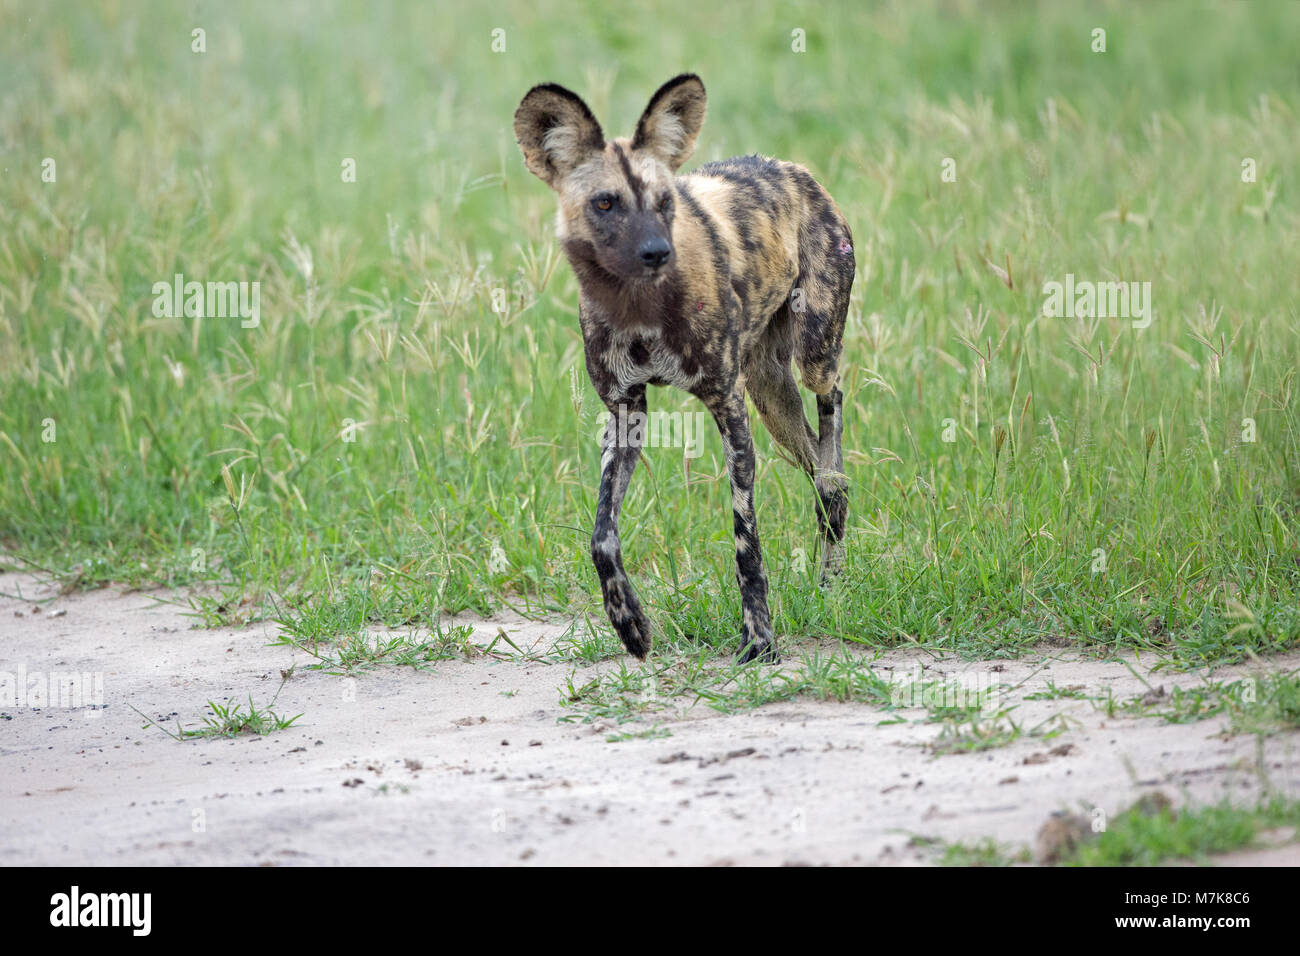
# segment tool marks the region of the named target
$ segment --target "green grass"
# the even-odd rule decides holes
[[[1048,680],[1045,690],[1024,695],[1025,700],[1082,699],[1087,697],[1085,685],[1071,685],[1064,687],[1058,687],[1054,681]]]
[[[1173,813],[1167,809],[1155,815],[1129,810],[1113,819],[1095,841],[1082,843],[1062,861],[1064,865],[1095,866],[1151,866],[1182,859],[1209,865],[1214,855],[1257,846],[1262,831],[1300,826],[1300,802],[1275,798],[1252,808],[1234,807],[1226,802]]]
[[[1145,717],[1158,717],[1168,723],[1187,723],[1226,714],[1230,717],[1228,733],[1267,735],[1300,729],[1300,672],[1279,672],[1256,677],[1219,682],[1206,677],[1202,685],[1185,688],[1174,686],[1167,694],[1162,686],[1125,700],[1116,700],[1111,693],[1098,704],[1109,716],[1127,715]]]
[[[249,695],[247,709],[232,698],[223,703],[208,700],[207,706],[210,713],[204,717],[202,725],[194,729],[183,729],[178,719],[175,733],[171,731],[160,722],[149,718],[132,706],[146,721],[144,728],[155,726],[178,742],[192,739],[231,738],[247,735],[265,736],[271,733],[291,727],[303,714],[288,718],[276,713],[273,708],[281,690],[292,674],[292,668],[287,672],[282,672],[282,681],[275,695],[265,708],[258,708]]]
[[[801,656],[799,667],[780,669],[743,667],[729,663],[719,663],[713,653],[705,652],[659,660],[633,667],[625,660],[587,680],[578,667],[571,668],[566,683],[560,690],[560,705],[567,710],[559,721],[588,723],[602,719],[624,723],[655,715],[677,715],[700,703],[722,713],[738,712],[774,702],[802,698],[863,703],[893,712],[900,689],[871,670],[871,661],[845,651],[827,656],[815,651]]]
[[[1108,821],[1102,832],[1091,834],[1085,817],[1075,824],[1083,835],[1082,840],[1065,848],[1056,864],[1064,866],[1156,866],[1185,862],[1213,866],[1217,855],[1294,841],[1300,820],[1300,801],[1274,796],[1254,806],[1234,806],[1226,801],[1174,811],[1165,801],[1143,800]],[[1033,862],[1028,847],[1002,844],[988,837],[972,842],[951,842],[917,835],[911,841],[941,866],[1006,866]]]
[[[1030,855],[1027,849],[1022,848],[1018,850],[1000,844],[989,837],[973,843],[957,842],[942,844],[942,854],[938,859],[939,865],[959,867],[981,866],[986,867],[1001,867],[1030,862]]]
[[[805,479],[780,460],[760,426],[757,503],[778,632],[883,646],[918,643],[973,656],[1012,656],[1045,639],[1104,650],[1148,647],[1190,666],[1292,648],[1300,634],[1300,418],[1297,382],[1300,76],[1293,50],[1300,14],[1294,3],[1006,4],[636,4],[611,17],[600,3],[370,4],[45,4],[0,0],[0,545],[16,566],[46,568],[86,588],[109,582],[217,586],[193,602],[205,624],[275,618],[289,634],[350,639],[368,625],[434,624],[444,612],[498,607],[572,615],[601,629],[571,642],[588,662],[614,653],[587,552],[599,463],[597,402],[583,371],[574,278],[555,250],[552,195],[524,170],[509,129],[514,106],[532,83],[554,79],[584,94],[609,132],[628,133],[653,88],[679,69],[700,72],[710,92],[709,114],[693,164],[753,150],[805,162],[838,200],[854,230],[861,261],[843,352],[846,470],[852,486],[847,575],[830,597],[814,588],[816,519]],[[671,663],[732,652],[739,632],[727,482],[718,438],[706,434],[703,455],[686,466],[680,449],[649,449],[623,511],[625,559]],[[1042,318],[1043,284],[1066,276],[1152,282],[1153,324]],[[261,321],[154,317],[152,285],[180,272],[190,279],[261,282]],[[651,408],[699,410],[688,396],[656,389]],[[742,687],[755,702],[799,689]],[[807,53],[790,51],[793,28],[807,30]],[[1107,28],[1107,52],[1090,51],[1095,26]],[[1241,182],[1242,158],[1257,160],[1257,182]],[[206,29],[206,53],[191,52],[193,28]],[[491,52],[493,28],[506,29],[506,53]],[[944,158],[956,160],[957,182],[940,181]],[[341,181],[343,159],[356,159],[357,182]],[[56,160],[56,182],[41,182],[44,158]]]
[[[286,729],[298,720],[302,714],[287,718],[276,714],[269,706],[264,710],[257,709],[250,695],[248,710],[244,710],[243,705],[231,699],[224,704],[207,702],[212,715],[205,717],[203,726],[197,730],[184,732],[185,737],[234,737],[246,734],[264,736],[275,731]]]
[[[415,630],[402,634],[377,634],[367,631],[344,637],[333,638],[323,647],[319,641],[307,641],[284,630],[275,644],[291,646],[313,656],[316,662],[311,667],[338,674],[351,674],[383,663],[422,669],[438,661],[458,659],[464,660],[489,653],[470,643],[471,628],[435,626],[428,636]]]

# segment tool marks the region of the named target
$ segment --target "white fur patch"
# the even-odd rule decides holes
[[[678,114],[671,112],[664,112],[657,115],[650,125],[650,141],[654,150],[666,158],[676,156],[687,146],[687,131]]]
[[[630,333],[620,333],[615,335],[610,347],[602,357],[606,366],[616,377],[621,391],[629,391],[632,387],[656,380],[662,380],[677,388],[688,391],[702,378],[703,372],[698,370],[694,375],[688,375],[682,371],[681,358],[677,353],[663,345],[661,339],[662,331],[654,326],[643,326]],[[649,347],[649,361],[639,365],[630,358],[631,343],[639,339]]]
[[[542,139],[542,149],[552,160],[557,167],[562,168],[576,165],[583,157],[581,143],[577,128],[569,125],[558,125],[547,130]]]

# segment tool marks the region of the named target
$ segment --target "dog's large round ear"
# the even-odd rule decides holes
[[[525,95],[514,116],[514,130],[528,169],[553,188],[558,188],[559,181],[591,155],[604,149],[603,133],[591,111],[580,97],[561,86],[549,83],[536,86]]]
[[[648,149],[675,171],[691,156],[705,117],[706,107],[706,93],[702,81],[695,74],[682,74],[668,81],[653,95],[645,111],[638,122],[632,144],[633,149]]]

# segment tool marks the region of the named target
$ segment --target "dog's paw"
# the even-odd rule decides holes
[[[649,622],[639,608],[622,621],[612,622],[614,627],[627,651],[643,661],[652,647],[652,636]]]
[[[781,659],[779,650],[774,639],[768,638],[764,640],[757,640],[743,639],[741,647],[737,657],[737,663],[742,665],[751,663],[756,661],[765,664],[779,664]]]
[[[842,546],[837,545],[829,548],[825,551],[821,563],[819,585],[823,591],[831,590],[836,580],[845,572],[845,554]]]
[[[626,649],[640,659],[644,660],[652,645],[652,636],[649,622],[642,609],[636,594],[626,577],[620,574],[604,582],[604,604],[608,619]]]

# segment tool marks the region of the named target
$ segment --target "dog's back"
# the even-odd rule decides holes
[[[749,326],[742,334],[741,356],[747,356],[772,320],[784,320],[783,311],[788,309],[794,355],[809,389],[819,393],[826,390],[815,384],[834,377],[856,264],[851,232],[844,217],[826,190],[799,164],[753,155],[712,162],[678,179],[678,193],[690,195],[719,227],[723,241],[704,248],[723,248],[727,255],[726,270]]]

